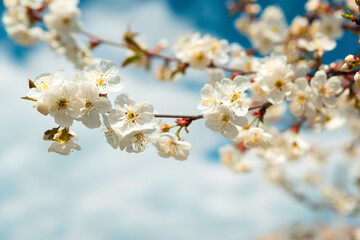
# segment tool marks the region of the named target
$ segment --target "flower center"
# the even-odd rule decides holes
[[[282,89],[284,86],[284,80],[279,80],[275,82],[275,87],[279,89]]]
[[[231,102],[235,102],[239,100],[241,92],[236,92],[234,93],[230,96]]]
[[[321,95],[325,95],[327,92],[326,88],[323,86],[322,85],[319,89],[319,94]]]
[[[96,82],[96,86],[103,86],[107,84],[107,80],[104,76],[104,74],[100,74],[100,76],[101,77],[97,78]]]
[[[135,121],[138,117],[138,114],[133,111],[127,110],[128,111],[124,114],[126,114],[126,119],[127,117],[128,121],[135,122]]]
[[[299,104],[303,103],[306,99],[306,95],[304,94],[300,94],[297,99],[298,100],[297,103]]]
[[[62,20],[62,23],[65,25],[69,25],[71,21],[70,18],[66,17],[65,16]]]
[[[47,90],[50,88],[52,83],[53,78],[52,76],[50,77],[44,77],[39,81],[35,83],[36,87],[37,88],[42,91]]]
[[[57,110],[62,110],[67,108],[69,103],[70,102],[66,99],[62,98],[61,99],[57,101]]]
[[[203,61],[203,60],[205,57],[203,52],[199,52],[198,54],[197,52],[195,59],[196,57],[196,60],[200,62]]]
[[[230,116],[228,115],[222,114],[221,117],[221,121],[226,123],[227,122],[231,121],[230,120]]]
[[[93,107],[93,103],[88,99],[86,99],[85,108],[87,109],[91,109]]]

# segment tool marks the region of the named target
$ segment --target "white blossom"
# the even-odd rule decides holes
[[[291,85],[291,81],[293,77],[294,73],[290,65],[286,63],[286,56],[278,55],[274,55],[264,59],[264,63],[260,66],[257,73],[255,77],[255,81],[259,84],[259,90],[263,92],[267,100],[273,104],[278,104],[282,102],[286,96],[290,95]]]
[[[83,107],[81,110],[81,116],[80,120],[85,126],[91,129],[100,127],[101,123],[99,114],[103,114],[109,112],[111,109],[111,104],[108,98],[104,97],[99,97],[97,89],[94,85],[83,81],[80,85],[80,91],[79,98],[81,98],[84,103]]]
[[[220,158],[223,164],[229,168],[236,173],[245,173],[251,171],[252,167],[252,165],[249,161],[245,161],[244,158],[243,154],[233,145],[228,145],[221,147],[219,150]]]
[[[298,41],[298,47],[303,48],[310,52],[317,51],[321,53],[326,52],[324,51],[329,51],[333,50],[336,46],[336,41],[333,40],[328,37],[327,36],[320,33],[317,33],[312,40],[308,40],[304,38],[300,38]]]
[[[78,0],[56,0],[50,2],[49,8],[49,12],[44,15],[44,22],[48,29],[54,30],[63,34],[67,34],[70,32],[75,32],[80,31],[80,27],[81,28],[79,19],[81,14],[80,10],[77,8]]]
[[[123,79],[118,76],[119,68],[117,64],[111,61],[107,60],[101,60],[100,64],[94,64],[84,68],[79,77],[77,81],[85,81],[91,83],[97,87],[100,93],[105,94],[112,92],[117,92],[123,89],[124,85]]]
[[[115,100],[115,109],[111,110],[109,114],[109,121],[114,129],[117,129],[122,136],[124,136],[138,129],[151,128],[155,125],[154,108],[150,103],[144,102],[136,102],[130,98],[127,94],[122,94],[117,96]]]
[[[341,87],[341,83],[339,78],[335,76],[328,79],[327,78],[327,74],[323,71],[322,70],[316,72],[310,83],[312,87],[318,96],[316,98],[315,102],[315,106],[320,109],[324,103],[327,107],[333,107],[336,105],[337,101],[336,93]]]
[[[48,109],[49,114],[53,117],[56,123],[63,127],[67,127],[72,125],[74,119],[81,117],[81,109],[85,106],[82,100],[78,98],[79,90],[79,86],[72,82],[68,82],[58,86],[52,88],[45,93],[43,102],[44,106],[43,107]]]
[[[127,149],[125,150],[130,153],[132,152],[137,153],[142,152],[148,147],[153,144],[157,142],[159,135],[157,132],[155,127],[153,128],[137,129],[124,136],[123,137],[120,142],[119,146],[121,150]]]
[[[52,87],[60,85],[64,83],[65,79],[65,72],[62,70],[60,70],[53,74],[47,73],[45,73],[41,74],[36,77],[34,81],[33,81],[36,87],[30,88],[26,95],[30,98],[36,99],[37,100],[41,99],[45,92],[52,88]]]
[[[296,116],[300,116],[303,114],[310,117],[315,115],[316,113],[316,109],[314,103],[316,95],[313,90],[310,86],[308,82],[305,78],[299,78],[297,79],[296,79],[295,83],[292,87],[291,93],[288,98],[290,101],[289,110]]]
[[[229,61],[228,51],[228,42],[225,40],[219,40],[208,35],[201,37],[199,33],[194,33],[192,34],[187,34],[180,37],[174,45],[174,49],[176,56],[185,62],[189,63],[191,67],[199,69],[204,69],[213,61],[214,63],[223,64]]]
[[[234,138],[238,135],[239,131],[238,132],[237,126],[239,127],[243,127],[247,126],[248,122],[247,118],[242,116],[236,116],[233,112],[229,107],[225,105],[221,105],[215,112],[205,114],[204,116],[206,119],[205,125],[215,132],[220,132],[224,137],[229,138]]]
[[[55,152],[62,155],[67,155],[74,150],[78,150],[77,151],[81,150],[81,146],[74,142],[74,141],[78,139],[76,135],[72,132],[67,130],[61,130],[55,134],[53,142],[51,144],[48,149],[48,152]]]
[[[213,87],[209,84],[205,84],[205,85],[201,90],[201,101],[198,107],[204,113],[210,113],[215,111],[221,103],[221,96],[217,87],[219,87],[219,85],[218,84],[215,88]]]
[[[243,76],[236,76],[232,81],[229,79],[223,79],[220,83],[219,82],[217,87],[220,91],[222,96],[222,103],[230,107],[234,112],[237,116],[243,116],[247,114],[249,107],[246,91],[250,86],[250,82],[248,78]]]
[[[270,146],[271,145],[272,137],[269,133],[265,132],[264,129],[257,127],[253,127],[249,129],[241,131],[237,137],[238,141],[243,143],[243,145],[247,148],[253,148],[258,147],[265,148]]]
[[[177,136],[171,133],[162,133],[159,138],[156,144],[155,145],[157,149],[158,154],[162,157],[167,158],[172,157],[176,159],[177,160],[186,160],[192,147],[190,143],[178,138]]]

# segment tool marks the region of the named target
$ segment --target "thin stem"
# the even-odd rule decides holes
[[[158,118],[180,118],[178,119],[184,118],[188,118],[192,120],[196,120],[204,118],[204,115],[179,115],[161,114],[155,114],[155,117]],[[266,108],[272,105],[270,104],[272,103],[264,103],[264,104],[257,106],[251,107],[250,106],[249,111],[261,108]]]
[[[86,36],[92,39],[99,41],[99,43],[102,43],[117,47],[127,47],[126,44],[106,39],[92,33],[88,32],[84,30],[79,31]],[[207,67],[210,68],[217,68],[222,69],[225,71],[233,72],[238,73],[242,75],[246,75],[256,73],[254,72],[245,70],[226,66],[220,65],[215,64],[211,62]],[[175,62],[182,63],[181,59],[171,56],[168,56],[164,54],[159,53],[146,50],[146,53],[148,57],[153,57],[162,59],[166,61],[171,61]],[[187,66],[189,65],[185,63],[183,63]]]
[[[104,43],[110,45],[118,47],[126,47],[123,43],[110,40],[102,38],[96,35],[91,33],[84,30],[81,30],[80,32],[85,35],[92,39],[99,41],[100,43]]]
[[[155,117],[158,118],[180,118],[178,119],[184,118],[188,118],[192,120],[195,120],[200,119],[205,117],[202,115],[177,115],[161,114],[155,114]]]

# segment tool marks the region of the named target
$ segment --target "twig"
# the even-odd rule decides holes
[[[161,114],[155,114],[155,117],[158,118],[188,118],[192,120],[196,120],[204,118],[204,115],[179,115]],[[267,108],[272,105],[270,104],[272,103],[268,103],[268,102],[261,105],[252,107],[249,108],[249,111],[262,108]]]
[[[104,43],[112,46],[119,47],[127,47],[126,44],[106,39],[81,29],[81,33],[88,37],[97,41],[100,43]],[[226,66],[220,65],[215,64],[211,62],[207,67],[210,68],[217,68],[222,69],[226,71],[238,73],[242,75],[246,75],[256,73],[254,72],[245,70]],[[171,56],[169,56],[159,53],[146,50],[146,53],[148,57],[153,57],[162,59],[166,61],[171,61],[175,62],[182,63],[181,59]],[[189,64],[185,63],[184,64],[185,66],[189,66]]]

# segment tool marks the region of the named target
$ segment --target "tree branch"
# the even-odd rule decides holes
[[[117,47],[122,47],[127,48],[126,44],[106,39],[84,30],[81,30],[80,32],[91,39],[98,41],[100,43],[102,43]],[[207,67],[210,68],[216,68],[231,72],[238,73],[242,75],[246,75],[256,73],[251,71],[247,71],[243,69],[235,68],[227,66],[214,64],[212,61]],[[146,49],[146,53],[149,58],[153,57],[162,59],[166,61],[171,61],[185,64],[187,66],[190,64],[184,63],[180,59],[172,56],[168,56],[164,54],[159,53],[147,50]]]
[[[179,115],[161,114],[155,114],[155,117],[158,118],[188,118],[192,120],[196,120],[204,118],[204,115]],[[252,107],[249,108],[249,111],[262,108],[267,108],[272,105],[272,104],[268,102],[261,105]]]

